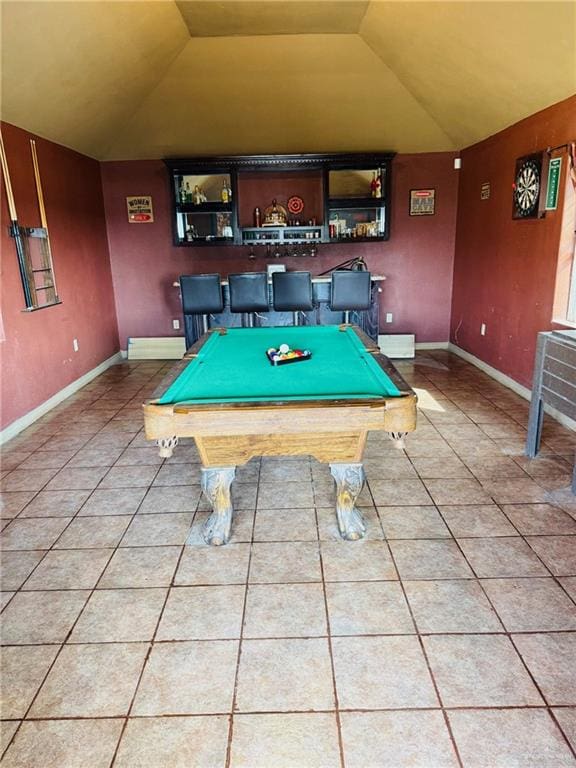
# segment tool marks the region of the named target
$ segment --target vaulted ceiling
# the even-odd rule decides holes
[[[576,5],[572,2],[537,1],[333,0],[111,0],[38,1],[2,0],[2,119],[99,159],[136,159],[191,155],[380,150],[419,152],[459,150],[576,92]]]

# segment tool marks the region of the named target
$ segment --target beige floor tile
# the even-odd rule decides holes
[[[454,541],[450,540],[392,540],[390,546],[401,578],[415,580],[419,579],[464,578],[472,577],[472,571]]]
[[[174,640],[193,640],[232,639],[240,637],[244,604],[245,587],[241,585],[235,586],[211,586],[207,587],[197,586],[176,587],[171,589],[156,636],[157,641]]]
[[[567,513],[549,504],[519,504],[517,505],[505,505],[502,509],[521,534],[529,535],[576,534],[576,521]]]
[[[133,696],[148,648],[148,643],[136,643],[122,644],[110,644],[70,645],[63,648],[39,693],[29,715],[36,718],[81,717],[112,717],[126,714]]]
[[[161,467],[155,476],[153,486],[166,486],[173,487],[179,485],[197,485],[199,490],[200,479],[201,479],[200,465],[196,463],[192,464],[180,463],[182,464],[168,464]]]
[[[531,536],[527,538],[527,542],[555,576],[576,576],[576,536]]]
[[[416,637],[399,636],[395,637],[378,637],[334,638],[332,642],[339,705],[343,709],[416,708],[437,707],[438,702],[420,645]]]
[[[558,579],[568,594],[571,596],[576,604],[576,577],[565,577]]]
[[[47,490],[94,489],[99,483],[108,471],[108,467],[72,468],[65,467],[56,474],[47,486]]]
[[[454,537],[461,537],[515,536],[519,534],[497,505],[465,505],[463,506],[442,506],[438,508]]]
[[[333,709],[335,705],[328,642],[323,638],[308,639],[243,640],[237,687],[236,708],[238,712],[285,711],[305,711]]]
[[[436,508],[432,506],[427,506],[403,507],[379,507],[378,512],[386,539],[429,539],[450,537],[450,533]]]
[[[300,482],[289,481],[281,483],[267,482],[260,482],[258,492],[258,509],[287,509],[299,507],[310,508],[314,506],[314,497],[311,482]]]
[[[503,504],[544,503],[549,500],[548,492],[537,483],[529,478],[523,478],[515,479],[511,479],[490,481],[486,480],[481,482],[487,494],[491,496],[496,503]]]
[[[477,480],[456,479],[448,480],[426,480],[425,485],[435,504],[440,505],[483,505],[492,503],[492,497],[485,491]]]
[[[121,719],[100,719],[98,720],[54,720],[23,723],[13,744],[7,752],[2,762],[3,768],[108,768],[124,723]]]
[[[105,571],[98,582],[98,589],[120,588],[159,587],[169,586],[175,571],[182,547],[172,546],[153,547],[121,548],[116,550]]]
[[[510,709],[506,710],[487,711],[475,710],[449,712],[449,718],[457,746],[466,768],[478,768],[520,766],[524,768],[573,768],[576,762],[560,731],[546,710],[542,709]]]
[[[197,546],[185,546],[175,577],[174,582],[177,586],[192,585],[244,584],[247,579],[250,554],[250,544],[241,544],[231,543],[223,547]]]
[[[318,537],[315,509],[296,508],[294,509],[276,509],[270,510],[258,509],[255,517],[254,536],[254,541],[316,541]]]
[[[84,605],[90,593],[86,591],[39,591],[35,592],[21,592],[16,595],[2,613],[1,639],[3,644],[59,643],[64,641],[69,631]]]
[[[19,589],[29,575],[46,554],[46,551],[19,551],[15,552],[3,552],[0,558],[0,586],[2,590],[14,590]]]
[[[367,478],[370,481],[376,482],[382,480],[416,479],[417,475],[416,471],[412,463],[405,457],[399,458],[395,458],[388,455],[384,456],[378,451],[378,455],[373,458],[365,458],[363,463]]]
[[[0,518],[12,518],[17,516],[21,511],[34,497],[36,492],[34,491],[8,492],[0,491]]]
[[[328,583],[326,587],[331,633],[333,635],[380,634],[408,634],[416,632],[399,582],[373,582],[357,583]]]
[[[158,471],[156,466],[116,466],[111,468],[103,478],[100,484],[100,488],[120,488],[147,487],[154,481]]]
[[[395,505],[402,506],[426,505],[431,503],[431,499],[422,481],[418,479],[409,479],[407,480],[377,480],[369,483],[370,490],[375,503],[378,507]]]
[[[481,633],[502,631],[503,627],[478,582],[473,580],[446,580],[430,581],[404,581],[403,585],[419,631],[423,633],[457,633],[468,632]]]
[[[309,459],[296,458],[291,460],[285,460],[284,458],[276,459],[271,458],[262,462],[259,478],[262,483],[276,483],[280,486],[286,482],[309,483],[312,479],[310,463]]]
[[[4,647],[0,655],[0,668],[2,683],[0,687],[0,710],[2,718],[13,719],[23,717],[46,674],[58,651],[58,646],[50,646],[38,646]]]
[[[351,542],[341,540],[332,542],[321,542],[321,550],[325,581],[360,581],[383,580],[397,580],[398,577],[387,546],[385,542],[379,541],[362,540]]]
[[[0,757],[2,756],[20,723],[17,719],[10,721],[0,721]]]
[[[69,462],[75,454],[74,450],[69,451],[38,451],[30,455],[26,460],[21,463],[19,468],[24,470],[47,469],[60,469]]]
[[[68,463],[68,467],[111,467],[119,457],[122,451],[121,448],[112,448],[110,447],[106,449],[102,448],[85,448],[76,453],[72,459]]]
[[[515,632],[526,631],[547,631],[576,629],[576,606],[552,578],[526,578],[524,579],[491,579],[483,580],[482,584],[507,630]]]
[[[82,506],[91,493],[87,490],[72,490],[70,491],[42,491],[24,508],[19,517],[20,519],[34,517],[61,517],[74,516]]]
[[[30,451],[23,451],[13,450],[6,453],[3,449],[0,453],[0,471],[7,472],[17,468],[30,456],[32,455]]]
[[[453,458],[455,454],[453,450],[445,440],[437,438],[431,438],[421,439],[415,438],[413,441],[407,440],[406,453],[412,459],[419,457],[426,458],[449,457]]]
[[[464,455],[464,461],[467,466],[476,477],[481,480],[494,480],[502,478],[524,478],[525,474],[515,461],[507,456],[493,456],[475,457]]]
[[[192,513],[172,513],[168,514],[148,515],[137,515],[132,521],[121,541],[121,547],[127,547],[157,545],[183,545],[189,533],[193,515]]]
[[[439,457],[435,458],[413,457],[413,463],[419,476],[423,479],[472,479],[472,473],[460,459],[455,457]]]
[[[114,768],[183,768],[214,768],[225,765],[229,725],[228,717],[222,716],[212,717],[199,716],[195,717],[146,718],[130,719],[122,738]]]
[[[321,574],[318,544],[309,542],[287,542],[285,543],[258,543],[253,545],[249,577],[250,583],[275,583],[321,581]]]
[[[330,541],[342,542],[343,540],[338,527],[338,523],[335,509],[335,505],[328,507],[317,507],[316,512],[318,524],[318,532],[321,540]],[[371,506],[359,506],[358,508],[363,517],[366,529],[364,537],[364,540],[384,540],[384,535],[379,518],[375,507]]]
[[[23,586],[23,590],[62,589],[92,589],[96,584],[113,552],[111,549],[93,549],[89,550],[53,550],[47,553],[42,562],[28,579]]]
[[[326,611],[322,584],[310,583],[312,584],[251,584],[248,589],[243,636],[247,638],[286,637],[311,637],[327,634]]]
[[[200,487],[197,485],[179,485],[171,487],[150,487],[138,512],[141,514],[158,513],[191,512],[196,510],[200,497]]]
[[[546,569],[525,541],[519,537],[502,537],[500,538],[486,538],[460,539],[458,542],[468,561],[478,577],[482,578],[501,577],[542,576],[549,575]]]
[[[0,490],[4,492],[39,491],[53,478],[57,471],[56,469],[17,469],[8,473],[0,482]]]
[[[15,519],[0,533],[0,546],[6,550],[34,550],[49,549],[71,521],[72,517],[64,517],[60,518],[26,519]]]
[[[513,640],[549,704],[558,705],[576,705],[576,633],[548,633],[539,634],[514,635]]]
[[[8,591],[0,592],[0,611],[9,603],[13,596],[14,596],[15,592]]]
[[[115,462],[115,466],[129,466],[144,465],[159,466],[163,463],[163,459],[159,455],[157,446],[151,446],[149,447],[137,448],[129,447],[124,450]]]
[[[54,545],[54,549],[108,548],[116,546],[120,541],[131,520],[129,515],[121,516],[83,517],[76,517]]]
[[[353,713],[345,712],[341,714],[342,735],[346,768],[456,768],[458,763],[442,713],[438,711],[398,711],[396,712],[369,712]]]
[[[573,749],[576,749],[576,708],[561,708],[553,710],[555,716],[562,729]]]
[[[492,707],[542,705],[543,701],[509,639],[501,635],[475,635],[455,636],[437,635],[423,638],[424,645],[443,705],[447,707]]]
[[[212,714],[227,713],[231,711],[238,650],[238,641],[219,641],[215,642],[188,642],[156,644],[153,648],[148,661],[134,703],[132,715],[197,714]]]
[[[234,719],[234,726],[230,764],[232,768],[265,768],[287,766],[306,766],[306,768],[335,768],[340,765],[338,733],[335,715],[326,713],[292,713],[290,714],[236,715]]]
[[[167,592],[166,588],[149,589],[96,590],[91,596],[69,639],[70,643],[128,642],[150,640],[156,628]]]
[[[144,488],[124,488],[120,489],[96,489],[91,495],[80,511],[79,516],[103,516],[108,515],[117,516],[134,514],[138,509],[146,492]]]

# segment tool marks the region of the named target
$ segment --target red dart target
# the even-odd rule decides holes
[[[287,204],[288,211],[292,214],[298,214],[302,212],[304,208],[304,202],[302,198],[298,196],[293,196],[288,199]]]

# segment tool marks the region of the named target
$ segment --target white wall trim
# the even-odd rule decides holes
[[[511,389],[525,399],[531,401],[531,390],[520,384],[510,377],[454,344],[449,342],[449,350],[483,371],[503,385]],[[564,426],[572,430],[576,431],[576,422],[545,403],[543,410]]]
[[[421,350],[436,349],[449,350],[449,341],[444,342],[418,342],[414,345],[416,350]]]
[[[122,357],[119,351],[109,358],[68,385],[44,402],[23,416],[17,419],[0,432],[0,445],[6,442],[14,437],[74,393],[91,381],[110,367],[122,361]]]

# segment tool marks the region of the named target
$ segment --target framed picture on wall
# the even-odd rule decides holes
[[[415,189],[410,191],[409,216],[417,216],[434,215],[435,211],[435,189]]]

